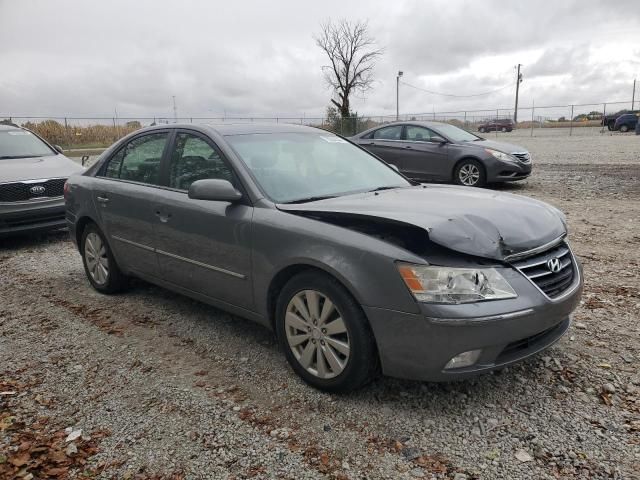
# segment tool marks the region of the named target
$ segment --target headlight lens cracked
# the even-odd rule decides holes
[[[416,299],[421,302],[429,303],[452,304],[470,303],[479,301],[516,298],[517,294],[500,273],[495,268],[456,268],[426,265],[416,265],[404,263],[399,263],[398,268],[405,283]]]

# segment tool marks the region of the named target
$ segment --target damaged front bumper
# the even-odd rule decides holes
[[[518,298],[506,300],[457,305],[420,304],[421,314],[401,312],[375,307],[363,307],[369,319],[377,342],[383,373],[393,377],[427,381],[447,381],[464,378],[503,367],[522,360],[547,348],[559,340],[569,327],[571,314],[580,301],[582,290],[582,272],[578,263],[579,275],[561,298],[552,300],[534,287],[528,279],[514,271],[510,276],[509,281],[519,294]],[[457,358],[472,363],[461,367],[453,360]]]

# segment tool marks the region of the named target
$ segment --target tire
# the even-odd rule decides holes
[[[501,130],[503,133],[507,132],[507,128],[506,127],[502,127]]]
[[[614,129],[614,122],[608,122],[607,125],[607,127],[609,131],[613,131]]]
[[[620,126],[619,130],[620,132],[625,133],[629,131],[629,126],[625,124],[624,124]]]
[[[94,223],[89,223],[85,228],[82,234],[81,247],[81,253],[85,272],[88,279],[94,289],[101,293],[108,294],[116,293],[123,290],[127,285],[127,278],[120,270],[104,235]]]
[[[475,187],[483,187],[486,183],[486,173],[483,165],[478,161],[471,159],[464,159],[456,167],[454,171],[454,182],[459,185]]]
[[[484,133],[485,131],[484,127],[481,127],[477,130],[481,133]]]
[[[289,363],[295,372],[307,383],[317,389],[329,392],[346,392],[358,389],[368,383],[379,374],[379,362],[375,341],[367,320],[360,306],[348,291],[337,280],[323,273],[312,271],[307,271],[294,276],[285,285],[279,294],[276,307],[276,330],[278,339]],[[329,332],[321,326],[332,326],[333,333]],[[332,304],[333,308],[323,320],[326,306],[328,313]],[[322,352],[319,358],[318,351]]]

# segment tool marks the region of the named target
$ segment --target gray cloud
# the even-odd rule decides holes
[[[197,116],[250,115],[323,115],[331,94],[323,83],[321,67],[326,61],[312,39],[321,22],[332,17],[369,20],[371,32],[386,52],[376,67],[376,88],[352,103],[360,113],[391,113],[395,111],[395,73],[403,68],[406,82],[436,91],[466,94],[491,90],[514,81],[512,66],[521,56],[536,59],[524,67],[523,101],[576,103],[630,97],[630,84],[634,74],[640,73],[640,50],[631,46],[640,27],[640,14],[633,0],[617,0],[615,9],[600,1],[532,2],[470,2],[424,1],[300,2],[296,0],[216,2],[113,1],[99,2],[77,0],[14,2],[0,0],[0,114],[84,115],[111,114],[117,108],[120,115],[171,116],[171,95],[176,95],[180,114]],[[401,94],[403,111],[453,110],[512,105],[512,87],[489,96],[470,99],[438,97],[402,86]],[[509,58],[500,68],[469,67],[498,56]],[[594,51],[611,47],[612,59],[595,58]],[[547,81],[553,76],[563,76],[565,82],[559,85]]]

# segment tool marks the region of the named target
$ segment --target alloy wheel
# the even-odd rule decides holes
[[[472,164],[464,164],[460,169],[458,173],[460,181],[463,185],[469,186],[473,186],[477,184],[480,178],[480,172],[477,166]]]
[[[296,359],[305,370],[316,377],[323,379],[334,378],[344,371],[348,363],[351,349],[349,335],[344,321],[340,312],[331,300],[321,292],[314,290],[303,290],[294,295],[287,306],[284,324],[288,346]]]
[[[84,252],[88,272],[94,282],[99,285],[103,285],[107,283],[109,276],[109,261],[107,256],[106,247],[100,236],[94,232],[90,232],[85,239]]]

